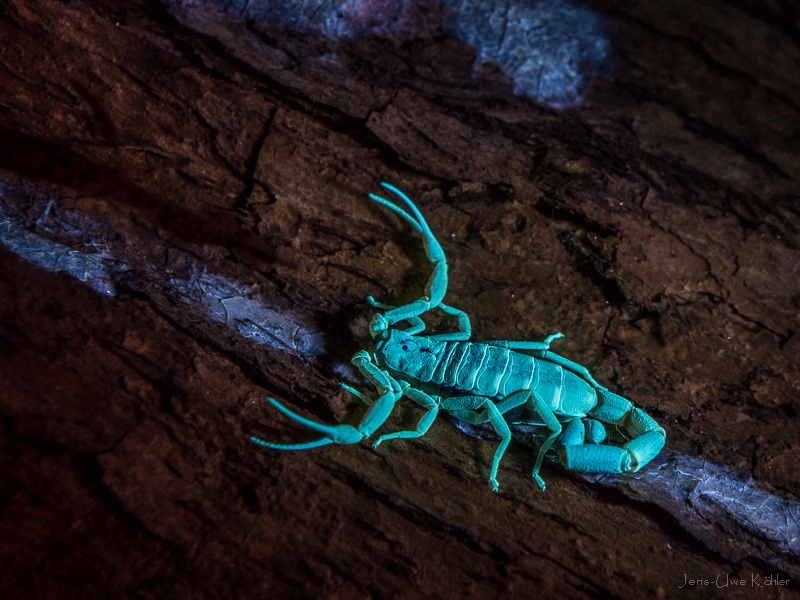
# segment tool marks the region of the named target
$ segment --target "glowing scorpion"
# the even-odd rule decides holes
[[[493,491],[498,491],[497,470],[512,436],[505,414],[521,407],[530,418],[514,421],[546,426],[550,433],[539,449],[532,476],[544,491],[546,485],[538,474],[546,453],[557,443],[557,461],[568,470],[599,473],[636,472],[659,453],[665,442],[666,433],[651,417],[624,398],[597,383],[586,368],[548,350],[553,341],[564,336],[556,332],[541,342],[513,341],[470,341],[471,329],[468,314],[442,303],[447,289],[447,264],[444,252],[419,210],[405,194],[386,182],[381,185],[401,198],[409,212],[382,197],[370,193],[370,199],[398,214],[422,236],[425,251],[434,268],[423,298],[403,306],[389,306],[367,297],[369,303],[380,311],[370,320],[371,349],[358,351],[351,361],[377,391],[377,400],[343,383],[341,387],[371,406],[358,427],[320,424],[300,416],[273,399],[268,401],[285,416],[324,435],[316,441],[291,445],[271,443],[252,436],[254,443],[276,450],[303,450],[331,444],[354,444],[371,436],[388,419],[397,401],[405,396],[427,409],[414,431],[401,431],[380,436],[372,445],[377,446],[386,440],[418,438],[427,432],[441,409],[473,426],[490,422],[501,441],[495,453],[489,478]],[[425,325],[420,316],[436,308],[458,320],[458,332],[423,336]],[[605,443],[607,435],[604,423],[615,427],[630,439],[622,446]],[[404,322],[406,329],[394,328]]]

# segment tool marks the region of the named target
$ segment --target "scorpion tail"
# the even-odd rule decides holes
[[[569,470],[600,473],[613,473],[636,472],[658,455],[664,445],[666,434],[654,419],[625,399],[607,390],[597,392],[602,402],[590,414],[593,418],[606,423],[616,425],[632,437],[623,447],[600,443],[583,443],[579,436],[561,446],[558,451],[559,462]]]

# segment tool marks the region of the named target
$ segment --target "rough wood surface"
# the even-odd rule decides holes
[[[612,78],[597,81],[581,106],[558,112],[516,95],[498,70],[472,74],[474,47],[440,34],[398,43],[376,37],[335,46],[306,32],[278,32],[239,22],[215,3],[4,1],[0,5],[0,215],[4,246],[0,258],[0,598],[520,598],[673,597],[687,592],[733,597],[717,584],[743,578],[739,597],[797,598],[800,447],[800,211],[800,15],[789,3],[719,2],[597,3],[611,26],[615,60]],[[563,330],[557,350],[648,411],[668,432],[668,449],[640,477],[584,478],[545,465],[545,494],[528,478],[536,449],[520,435],[500,469],[500,495],[485,483],[495,446],[441,418],[421,441],[325,448],[299,454],[256,449],[247,438],[309,439],[264,403],[272,395],[306,415],[330,423],[357,421],[361,408],[338,384],[359,382],[348,359],[366,340],[367,294],[391,303],[418,298],[430,270],[419,241],[401,222],[367,200],[382,180],[394,183],[417,201],[442,243],[452,266],[448,302],[470,313],[476,339],[536,340]],[[404,404],[386,428],[414,423],[419,410]],[[679,589],[686,578],[711,581]],[[787,583],[762,587],[770,575]]]

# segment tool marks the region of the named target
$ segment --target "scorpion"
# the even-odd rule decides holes
[[[443,303],[448,283],[448,267],[444,251],[415,204],[402,191],[385,182],[380,185],[401,199],[408,210],[372,193],[368,198],[399,215],[421,236],[426,254],[433,267],[422,298],[402,306],[391,306],[367,297],[368,304],[377,309],[369,325],[371,349],[356,352],[351,362],[377,391],[376,398],[343,383],[341,387],[370,406],[357,428],[346,424],[328,426],[302,417],[272,398],[267,398],[273,407],[290,419],[324,436],[318,440],[296,444],[277,444],[251,436],[251,441],[263,447],[279,450],[304,450],[332,444],[354,444],[373,435],[387,421],[399,399],[406,397],[427,409],[414,430],[389,433],[376,438],[374,448],[388,440],[418,438],[425,435],[441,410],[471,425],[490,423],[500,440],[494,455],[489,480],[493,491],[498,492],[497,471],[512,436],[506,415],[518,408],[528,415],[538,415],[538,419],[512,422],[547,426],[549,435],[540,447],[531,476],[544,491],[546,485],[539,474],[545,455],[557,441],[556,460],[567,470],[597,473],[634,473],[658,455],[664,445],[666,434],[653,418],[626,399],[599,384],[586,368],[549,350],[552,342],[564,336],[556,332],[540,342],[518,341],[471,341],[471,321],[466,313]],[[426,326],[421,316],[436,308],[457,320],[457,332],[421,336]],[[607,442],[606,424],[625,434],[629,440],[621,447]]]

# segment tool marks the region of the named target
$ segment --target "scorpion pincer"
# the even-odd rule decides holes
[[[396,213],[422,236],[425,251],[434,268],[422,298],[404,306],[391,306],[366,298],[377,311],[370,322],[371,349],[358,351],[351,361],[378,393],[374,397],[342,383],[343,388],[370,406],[358,427],[346,425],[329,426],[308,420],[270,398],[269,402],[281,413],[300,424],[323,434],[322,438],[307,443],[284,445],[251,438],[258,445],[277,450],[303,450],[331,444],[354,444],[373,435],[389,417],[397,401],[407,396],[427,410],[413,431],[400,431],[379,436],[373,446],[388,440],[419,438],[427,432],[440,410],[475,426],[489,422],[500,438],[489,477],[493,491],[499,491],[496,474],[512,435],[506,415],[520,413],[537,417],[513,422],[544,424],[550,432],[539,449],[531,476],[544,491],[545,485],[539,474],[544,457],[555,443],[557,461],[568,470],[598,473],[635,472],[654,458],[664,446],[666,434],[653,418],[624,398],[599,385],[586,368],[550,351],[551,342],[564,336],[556,332],[541,342],[515,341],[470,341],[471,329],[468,314],[442,303],[447,289],[447,264],[444,252],[419,210],[405,194],[386,182],[381,185],[401,199],[408,210],[372,193],[370,199]],[[420,316],[435,309],[457,319],[457,332],[422,336],[426,326]],[[614,427],[629,440],[621,446],[607,443],[606,425]]]

